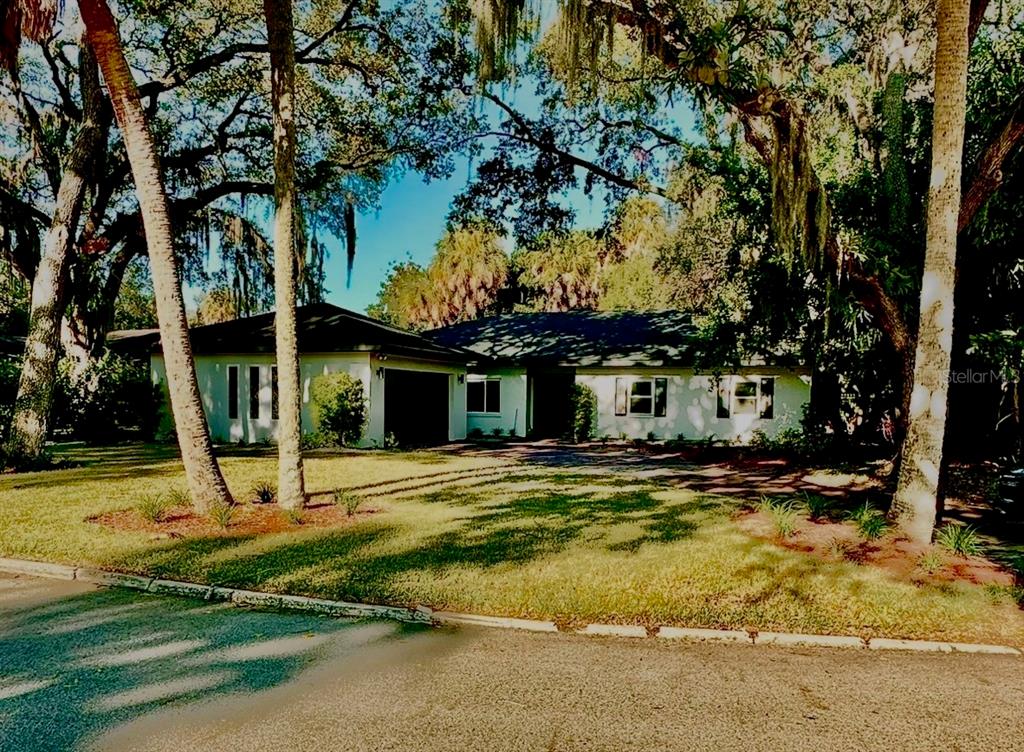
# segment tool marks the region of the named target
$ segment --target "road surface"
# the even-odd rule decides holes
[[[665,641],[406,627],[389,623],[355,623],[307,615],[243,611],[224,605],[95,588],[83,584],[0,576],[0,751],[17,752],[68,750],[241,751],[258,750],[822,750],[1024,750],[1024,657],[926,654],[671,643]]]

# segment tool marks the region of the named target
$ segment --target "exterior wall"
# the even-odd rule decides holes
[[[466,412],[466,431],[479,429],[486,435],[490,435],[495,428],[500,428],[505,435],[513,426],[517,436],[525,436],[527,432],[527,377],[525,369],[509,368],[505,369],[496,369],[474,375],[500,378],[500,395],[499,399],[501,411],[497,413]],[[465,389],[463,389],[463,405],[465,405]]]
[[[634,369],[597,368],[576,370],[575,381],[593,388],[597,397],[598,413],[596,436],[622,437],[644,439],[652,432],[657,439],[714,439],[739,443],[747,443],[758,429],[772,438],[785,429],[798,428],[810,396],[810,376],[804,372],[777,368],[743,368],[739,374],[745,377],[775,376],[774,418],[764,419],[755,414],[717,418],[717,390],[715,378],[709,374],[700,374],[691,369],[670,369],[640,368]],[[501,377],[501,413],[497,415],[467,413],[467,429],[479,428],[486,434],[498,425],[505,431],[515,423],[518,435],[527,435],[528,381],[525,369],[496,369],[485,374]],[[630,377],[664,377],[668,379],[667,413],[665,417],[615,416],[615,378]]]
[[[271,418],[271,385],[270,368],[277,360],[270,354],[200,355],[195,358],[197,376],[211,434],[215,442],[241,442],[250,443],[277,439],[277,421]],[[463,368],[412,360],[390,359],[385,362],[368,353],[303,354],[299,362],[302,387],[302,430],[306,433],[315,429],[310,409],[310,386],[314,377],[327,374],[345,372],[362,381],[367,399],[368,419],[360,445],[371,446],[384,440],[384,381],[376,377],[376,368],[382,366],[424,371],[441,371],[453,374],[449,400],[449,431],[451,440],[465,438],[465,387],[457,383],[457,375],[464,372]],[[260,366],[260,418],[249,418],[249,366]],[[238,419],[229,419],[227,367],[231,365],[239,366]],[[166,392],[166,376],[162,355],[151,356],[151,376],[154,384],[163,384]]]
[[[373,378],[369,381],[369,416],[366,435],[370,438],[370,444],[374,440],[381,441],[384,437],[385,402],[384,398],[385,382],[377,373],[379,368],[385,368],[449,374],[449,419],[448,424],[449,440],[460,440],[466,437],[466,399],[465,383],[459,383],[458,377],[466,373],[465,367],[461,366],[408,359],[392,356],[383,356],[373,353],[369,359],[370,374]]]
[[[773,404],[773,419],[761,419],[758,414],[732,415],[728,418],[717,418],[717,387],[715,377],[709,374],[699,374],[692,370],[652,369],[616,370],[608,369],[578,370],[576,377],[577,383],[588,385],[596,392],[598,406],[597,436],[645,438],[652,432],[656,438],[711,439],[741,443],[747,443],[758,429],[771,438],[787,428],[799,428],[804,408],[810,397],[810,376],[799,374],[787,369],[745,368],[738,374],[745,378],[775,376],[775,390]],[[664,377],[668,379],[667,414],[663,417],[615,416],[615,378],[628,376],[647,377]]]

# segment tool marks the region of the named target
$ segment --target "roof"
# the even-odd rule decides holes
[[[359,352],[381,352],[438,361],[467,363],[477,359],[474,353],[445,345],[325,302],[297,307],[297,332],[299,353]],[[276,352],[274,312],[190,328],[190,338],[194,354],[247,354]],[[108,339],[117,350],[140,350],[160,352],[159,330],[134,330],[111,333]]]
[[[679,311],[633,312],[570,311],[525,313],[494,316],[452,325],[425,333],[435,341],[446,346],[465,348],[485,357],[511,364],[584,367],[591,366],[673,366],[693,364],[696,330],[689,315]]]

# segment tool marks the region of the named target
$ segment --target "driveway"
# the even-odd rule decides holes
[[[411,628],[388,623],[356,623],[304,615],[241,611],[224,605],[93,588],[80,584],[0,576],[0,749],[24,752],[82,749],[117,750],[584,750],[1019,750],[1024,736],[1024,659],[1017,657],[770,648],[488,631]]]

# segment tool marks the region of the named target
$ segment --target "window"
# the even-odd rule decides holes
[[[477,413],[500,413],[500,378],[476,378],[470,377],[467,381],[467,411]]]
[[[278,369],[276,365],[272,365],[271,369],[271,417],[274,421],[279,419],[279,400],[278,377]]]
[[[251,419],[258,419],[260,416],[260,366],[249,366],[249,415]]]
[[[724,377],[718,381],[717,410],[717,418],[727,419],[732,415],[756,415],[763,419],[772,419],[774,415],[774,377],[758,378]]]
[[[616,416],[631,415],[645,417],[664,417],[667,413],[667,378],[635,378],[617,377],[616,382],[615,411]]]
[[[233,420],[238,418],[239,408],[239,368],[236,364],[228,367],[228,417]]]

